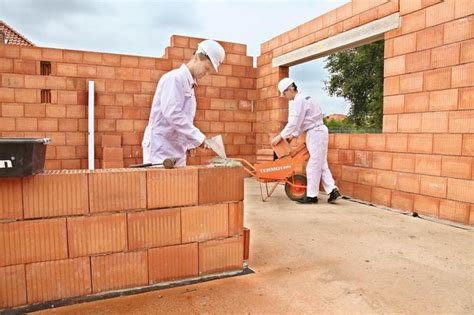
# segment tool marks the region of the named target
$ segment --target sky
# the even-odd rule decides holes
[[[198,0],[45,0],[0,0],[0,19],[10,25],[38,46],[126,54],[144,56],[161,57],[173,34],[221,40],[247,44],[247,54],[255,57],[260,54],[260,44],[276,36],[348,2],[349,0],[242,0],[236,1]],[[324,66],[324,58],[294,66],[290,68],[290,75],[298,84],[299,90],[314,97],[322,107],[325,114],[338,113],[347,113],[348,107],[343,98],[329,97],[323,87],[323,81],[329,78]]]

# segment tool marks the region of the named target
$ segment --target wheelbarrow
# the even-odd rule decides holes
[[[309,158],[309,154],[305,142],[294,149],[288,149],[286,153],[279,153],[274,149],[278,156],[281,156],[273,161],[253,164],[243,159],[236,158],[232,159],[241,162],[246,172],[255,178],[260,184],[260,189],[262,201],[266,201],[274,192],[278,185],[284,184],[287,197],[294,201],[301,199],[306,195],[307,178],[305,172],[306,165]],[[285,139],[283,144],[290,148]]]

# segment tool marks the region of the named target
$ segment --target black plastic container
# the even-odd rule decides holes
[[[47,138],[0,138],[0,177],[20,177],[32,175],[43,172],[47,145],[51,140]]]

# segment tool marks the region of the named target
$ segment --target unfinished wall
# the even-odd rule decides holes
[[[277,82],[288,74],[288,67],[271,67],[272,58],[396,12],[401,14],[401,28],[385,33],[384,100],[384,115],[383,134],[342,134],[330,135],[329,156],[330,167],[343,193],[376,204],[469,224],[474,224],[474,113],[474,4],[468,0],[434,0],[430,1],[414,0],[354,0],[354,1],[276,37],[260,45],[262,54],[258,59],[256,149],[268,148],[271,137],[283,127],[287,119],[287,102],[278,97]]]
[[[163,282],[243,269],[243,259],[248,256],[248,231],[243,231],[243,173],[241,168],[188,167],[181,169],[143,169],[49,171],[32,177],[0,179],[0,309],[136,287],[141,287]]]
[[[178,36],[173,36],[163,58],[154,58],[68,50],[7,45],[0,44],[0,137],[50,137],[54,142],[48,147],[46,169],[72,169],[87,168],[87,80],[95,81],[96,155],[98,163],[102,158],[101,135],[120,135],[125,165],[141,162],[142,153],[141,144],[157,82],[163,74],[189,60],[201,39]],[[225,42],[221,42],[228,54],[218,74],[205,77],[196,89],[197,104],[196,125],[207,135],[223,134],[228,154],[253,160],[255,155],[255,137],[253,131],[255,115],[252,111],[252,101],[256,99],[255,82],[256,72],[252,65],[253,58],[246,56],[246,45]],[[51,61],[51,75],[41,75],[40,61]],[[189,160],[190,164],[199,164],[208,160],[205,152],[198,152],[197,156]],[[41,103],[41,90],[51,90],[51,103]]]

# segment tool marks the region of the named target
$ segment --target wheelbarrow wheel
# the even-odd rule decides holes
[[[288,197],[289,198],[294,201],[296,201],[302,199],[306,194],[306,188],[301,188],[292,186],[288,183],[286,183],[285,186],[285,192]],[[288,181],[292,183],[292,184],[306,186],[307,184],[307,179],[305,175],[297,174],[288,178]]]

